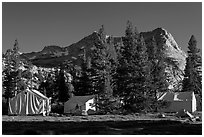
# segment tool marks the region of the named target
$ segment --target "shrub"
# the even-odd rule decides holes
[[[2,99],[2,115],[8,115],[8,107],[6,103],[6,100],[3,96]]]
[[[54,103],[56,104],[52,104],[51,107],[51,113],[55,113],[62,114],[64,113],[64,107],[62,103]]]

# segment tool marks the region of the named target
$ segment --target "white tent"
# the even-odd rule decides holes
[[[84,113],[86,114],[88,110],[92,110],[95,111],[96,109],[95,105],[94,107],[95,99],[94,100],[95,96],[93,95],[89,96],[74,96],[71,98],[66,102],[65,101],[64,108],[64,113],[80,113],[80,114]]]
[[[45,96],[41,93],[39,91],[35,90],[25,89],[27,90],[22,91],[19,93],[14,97],[9,99],[9,103],[8,114],[11,115],[28,115],[41,114],[45,115],[45,114],[50,112],[51,110],[50,103],[50,99]]]
[[[177,112],[182,109],[185,109],[187,111],[192,112],[196,111],[196,100],[194,92],[166,92],[164,93],[160,93],[159,98],[158,96],[158,100],[161,100],[169,102],[169,106],[166,108],[160,110],[160,111],[167,112]]]

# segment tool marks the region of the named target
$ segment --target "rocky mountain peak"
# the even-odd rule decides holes
[[[54,45],[49,45],[51,46],[45,46],[41,52],[45,54],[51,54],[59,52],[62,52],[66,50],[62,47]]]
[[[152,31],[147,32],[143,32],[141,33],[144,37],[144,38],[147,43],[151,42],[152,38],[154,37],[155,41],[156,39],[157,47],[161,49],[162,53],[159,54],[162,54],[167,58],[177,62],[178,65],[181,70],[184,70],[186,61],[185,60],[187,56],[185,52],[182,50],[181,49],[173,37],[166,29],[162,28],[158,28]]]
[[[172,88],[176,86],[183,78],[184,68],[185,70],[186,59],[187,55],[186,54],[179,46],[173,37],[166,29],[162,28],[158,28],[154,30],[147,32],[141,32],[144,38],[146,43],[150,46],[151,46],[151,42],[153,38],[155,39],[157,46],[160,52],[158,54],[163,56],[165,60],[166,72],[167,72],[169,76],[168,76],[170,83],[170,87],[168,88]]]
[[[60,46],[52,45],[48,46],[45,46],[42,51],[57,50],[60,50],[62,48]]]
[[[162,37],[161,38],[165,41],[167,46],[171,46],[172,47],[176,50],[180,52],[183,56],[186,56],[185,52],[182,51],[180,47],[179,47],[177,43],[171,34],[172,33],[169,33],[166,29],[162,28],[158,28],[154,30],[157,34],[158,35],[162,35]]]

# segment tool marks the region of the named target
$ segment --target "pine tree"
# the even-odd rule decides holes
[[[168,83],[166,80],[165,64],[164,60],[163,55],[157,54],[160,53],[160,52],[157,45],[155,38],[153,37],[151,41],[151,44],[149,48],[149,52],[150,70],[150,74],[148,80],[149,78],[148,96],[148,101],[151,101],[147,104],[149,104],[149,109],[156,112],[159,107],[163,107],[160,101],[157,100],[157,93],[160,92],[166,92],[168,89]]]
[[[58,102],[59,96],[59,81],[60,83],[59,79],[60,77],[59,76],[59,72],[57,67],[54,73],[53,87],[52,85],[53,89],[52,100],[52,102]]]
[[[114,83],[113,77],[115,68],[115,62],[112,58],[110,54],[111,54],[108,48],[108,47],[112,45],[106,41],[106,36],[103,25],[99,30],[98,35],[99,35],[99,39],[96,43],[95,41],[95,48],[91,55],[92,61],[91,60],[92,77],[92,81],[95,93],[96,94],[98,94],[97,102],[97,106],[101,111],[105,111],[110,110],[112,109],[107,109],[111,107],[110,102],[109,102],[113,95]]]
[[[124,97],[125,96],[126,86],[128,82],[128,79],[127,79],[129,75],[127,74],[130,72],[129,67],[129,62],[127,61],[132,60],[128,57],[130,57],[130,53],[134,50],[130,49],[131,44],[132,46],[133,40],[133,27],[131,22],[129,20],[127,23],[127,29],[126,27],[124,42],[123,41],[124,46],[122,47],[121,48],[120,52],[121,52],[118,57],[117,76],[116,75],[117,83],[117,87],[118,95],[122,97]]]
[[[201,75],[202,68],[201,70],[202,64],[202,60],[200,54],[200,49],[197,48],[197,42],[194,36],[195,35],[192,35],[188,44],[189,45],[188,47],[189,51],[188,52],[188,57],[186,59],[186,66],[184,71],[185,73],[183,83],[183,91],[194,91],[195,94],[199,94],[201,97],[202,93],[202,82],[201,84],[202,78],[202,73]]]
[[[102,26],[99,30],[99,39],[95,44],[95,48],[91,55],[92,59],[91,65],[94,70],[95,75],[95,79],[97,79],[98,80],[94,82],[97,89],[98,93],[106,93],[107,96],[111,96],[112,94],[112,88],[110,87],[111,71],[111,59],[109,54],[107,50],[107,48],[109,45],[107,44],[105,36],[106,36],[104,31],[104,27]]]
[[[146,45],[142,36],[140,36],[138,40],[138,38],[135,39],[137,40],[136,43],[136,51],[133,55],[134,57],[132,61],[133,61],[133,65],[132,65],[134,69],[132,71],[134,79],[132,82],[134,85],[134,87],[133,92],[135,97],[134,98],[131,102],[133,101],[134,103],[134,107],[136,107],[136,109],[143,110],[145,109],[147,104],[144,102],[148,99],[148,95],[149,89],[148,87],[150,83],[150,63],[149,65],[147,50]],[[136,88],[136,92],[135,90]]]
[[[21,71],[19,70],[20,64],[20,59],[19,48],[17,39],[16,39],[14,44],[12,58],[12,64],[15,72],[17,76],[13,79],[15,79],[14,82],[15,80],[16,89],[16,93],[15,94],[18,92],[19,88],[19,84],[21,81]]]
[[[21,80],[21,71],[19,71],[19,65],[20,61],[19,54],[18,42],[16,39],[15,41],[13,50],[7,50],[6,55],[6,64],[5,69],[3,73],[5,72],[6,81],[5,82],[7,81],[9,85],[12,84],[14,84],[10,87],[9,88],[6,84],[5,88],[10,89],[12,86],[12,90],[8,91],[8,90],[5,91],[12,92],[16,92],[13,94],[16,94],[18,89],[19,89],[18,84]],[[11,80],[9,83],[9,79]],[[7,94],[11,95],[10,93]]]
[[[153,111],[160,105],[157,99],[157,93],[162,91],[166,91],[168,87],[166,79],[166,75],[164,63],[164,59],[162,55],[158,55],[159,49],[157,49],[157,44],[154,38],[153,39],[151,45],[147,48],[146,44],[142,35],[138,31],[136,27],[134,31],[133,30],[132,22],[128,21],[124,39],[124,45],[121,51],[121,54],[118,59],[119,61],[117,69],[117,87],[119,95],[123,98],[125,103],[124,108],[131,111]]]
[[[61,67],[59,74],[58,83],[57,81],[58,86],[57,84],[59,90],[58,97],[59,97],[59,101],[64,103],[65,102],[69,99],[68,88],[65,81],[65,76],[64,71]]]
[[[3,82],[4,94],[3,96],[7,99],[7,106],[8,104],[9,98],[11,98],[15,96],[20,89],[21,77],[21,71],[19,71],[19,65],[20,61],[19,54],[18,42],[16,39],[15,41],[13,50],[7,50],[6,54],[5,55],[6,58],[5,63],[5,69],[3,70],[4,80]]]
[[[138,33],[137,29],[136,28],[134,32],[133,29],[132,22],[128,21],[127,23],[127,27],[125,33],[126,34],[124,40],[124,47],[122,52],[122,56],[119,60],[120,64],[117,71],[118,73],[118,86],[120,94],[124,99],[125,106],[125,109],[133,111],[139,111],[144,109],[145,107],[146,95],[148,84],[149,79],[148,78],[150,74],[149,69],[149,64],[147,50],[146,45],[142,36]]]
[[[90,64],[91,61],[89,57],[88,58],[87,60],[86,55],[86,51],[84,50],[81,67],[81,75],[76,77],[75,88],[75,95],[82,96],[88,95],[92,95],[95,94],[94,91],[93,85],[91,79],[92,81],[92,70]]]

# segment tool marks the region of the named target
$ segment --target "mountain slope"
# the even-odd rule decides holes
[[[86,51],[86,57],[90,56],[90,54],[94,47],[95,42],[97,42],[99,38],[98,34],[97,32],[93,32],[92,34],[82,39],[78,42],[71,45],[67,47],[51,46],[46,46],[42,51],[38,52],[25,53],[21,55],[21,57],[29,60],[35,65],[39,66],[48,67],[55,67],[62,63],[66,61],[71,61],[76,65],[80,65],[81,61],[81,58],[84,52],[85,49]],[[108,48],[113,58],[116,58],[116,53],[115,53],[113,44],[108,44]]]
[[[46,46],[43,50],[39,52],[25,53],[20,56],[27,59],[28,59],[35,65],[39,66],[48,67],[54,67],[60,64],[65,61],[72,61],[72,63],[76,65],[80,65],[81,61],[81,57],[83,54],[85,49],[86,53],[86,57],[90,56],[91,51],[92,52],[94,45],[94,43],[98,41],[99,37],[97,32],[93,32],[92,34],[82,39],[78,42],[71,45],[67,47],[62,47],[51,45],[53,46]],[[154,38],[157,44],[157,48],[160,49],[160,53],[157,53],[161,55],[165,58],[165,62],[166,70],[167,74],[168,72],[168,80],[171,84],[170,83],[170,88],[172,88],[178,84],[183,78],[183,74],[186,62],[186,56],[185,52],[181,50],[181,49],[174,39],[172,35],[166,30],[162,28],[157,28],[157,29],[147,32],[141,32],[141,35],[143,35],[146,44],[148,49],[151,45],[151,41],[154,36]],[[108,43],[107,46],[111,55],[113,59],[117,58],[117,52],[123,45],[123,37],[111,37],[107,36],[107,41],[111,39],[111,42]]]

